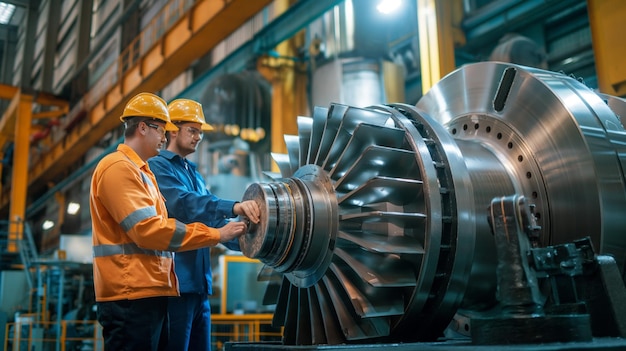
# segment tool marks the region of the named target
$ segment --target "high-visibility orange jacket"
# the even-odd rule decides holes
[[[93,266],[96,301],[108,301],[143,298],[159,296],[179,296],[177,277],[174,272],[173,251],[190,250],[217,244],[220,237],[218,230],[199,223],[185,224],[172,218],[168,218],[164,200],[158,188],[155,177],[147,165],[131,147],[121,143],[116,151],[104,157],[95,168],[92,178],[90,194],[90,207],[92,223],[94,261]]]

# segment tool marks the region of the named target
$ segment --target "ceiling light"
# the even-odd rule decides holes
[[[400,6],[403,2],[400,0],[380,0],[376,8],[379,12],[385,14],[389,14],[396,11]]]
[[[70,202],[67,207],[67,213],[71,215],[76,215],[80,209],[80,204],[75,202]]]
[[[15,10],[15,5],[4,3],[6,2],[0,2],[0,24],[8,24]]]
[[[45,230],[51,229],[56,224],[53,221],[49,220],[45,220],[42,225],[42,229]]]

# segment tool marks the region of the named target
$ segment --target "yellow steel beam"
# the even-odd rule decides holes
[[[126,99],[142,91],[156,92],[163,88],[192,64],[197,59],[206,54],[225,38],[271,2],[271,0],[237,0],[223,1],[205,0],[197,3],[163,35],[149,51],[127,70],[123,72],[117,81],[90,110],[87,117],[81,121],[35,163],[30,170],[30,184],[33,188],[42,187],[68,167],[78,161],[88,149],[94,145],[107,133],[119,126],[119,119]],[[4,208],[7,202],[1,201],[0,208]]]
[[[52,118],[57,118],[67,114],[68,111],[65,109],[61,109],[59,110],[53,110],[35,113],[34,113],[32,117],[33,119]]]
[[[424,94],[436,83],[447,74],[451,72],[456,68],[454,52],[455,43],[463,43],[465,39],[459,27],[462,16],[462,4],[460,0],[449,1],[443,0],[417,0],[417,10],[422,88]]]
[[[66,100],[49,93],[36,91],[32,93],[33,97],[33,102],[40,105],[51,106],[59,107],[58,108],[65,111],[69,110],[69,102]]]
[[[9,100],[11,100],[19,90],[17,87],[3,84],[0,84],[0,99]]]
[[[598,83],[599,90],[603,93],[618,96],[626,96],[626,67],[624,64],[624,57],[626,57],[626,46],[621,44],[623,40],[622,36],[623,34],[619,28],[623,28],[624,21],[626,21],[626,2],[619,0],[587,0],[588,9],[588,13],[590,24]]]
[[[10,196],[10,223],[8,252],[18,252],[17,241],[22,239],[23,229],[22,221],[25,219],[26,197],[28,184],[28,173],[30,138],[30,130],[32,118],[32,109],[33,97],[30,95],[22,94],[18,92],[14,97],[10,104],[5,116],[10,115],[16,120],[15,127],[14,154],[13,158],[12,173]]]
[[[32,100],[31,107],[32,109],[32,103],[36,103],[40,105],[51,106],[56,106],[58,109],[31,115],[31,119],[36,118],[55,118],[67,114],[69,107],[69,103],[65,100],[58,98],[52,94],[40,92],[34,92],[33,95],[22,92],[18,87],[0,84],[0,99],[8,100],[12,101],[9,107],[0,120],[0,150],[3,149],[7,142],[15,140],[16,126],[16,113],[17,105],[19,100],[29,96],[28,100]],[[4,192],[0,191],[0,201],[5,205],[8,201],[8,194]],[[29,138],[24,139],[29,141]]]

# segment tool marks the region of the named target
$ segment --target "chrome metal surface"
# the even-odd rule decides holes
[[[244,194],[244,200],[253,199],[258,203],[261,213],[261,221],[259,225],[252,226],[247,233],[239,239],[241,249],[248,257],[257,258],[278,272],[285,273],[290,282],[299,288],[308,288],[320,279],[328,268],[337,235],[337,207],[336,198],[328,177],[317,165],[307,165],[297,170],[292,178],[268,184],[252,184]]]
[[[263,212],[261,222],[240,240],[244,255],[262,260],[275,276],[283,276],[276,300],[275,324],[284,326],[284,345],[336,344],[358,342],[406,342],[438,339],[459,309],[481,311],[496,304],[496,260],[494,240],[488,222],[488,207],[494,197],[522,195],[533,205],[537,223],[542,226],[541,245],[564,243],[589,235],[600,252],[614,255],[622,271],[626,257],[626,235],[621,235],[626,227],[626,188],[624,180],[626,133],[611,109],[601,97],[570,77],[509,64],[481,63],[463,67],[444,78],[414,106],[398,104],[360,108],[334,104],[327,108],[315,108],[313,118],[298,117],[299,137],[286,136],[288,155],[275,155],[282,177],[272,182],[251,185],[243,199],[255,199]]]
[[[510,174],[517,193],[523,195],[535,204],[538,223],[543,229],[542,244],[547,245],[563,243],[585,236],[591,236],[594,245],[600,252],[615,255],[619,267],[623,270],[626,257],[623,249],[626,245],[626,235],[623,235],[626,222],[622,209],[626,208],[626,191],[619,150],[626,140],[626,136],[615,114],[599,96],[575,79],[556,73],[507,64],[481,63],[467,66],[445,77],[418,102],[417,108],[425,110],[448,129],[455,139],[464,140],[492,150]],[[494,102],[501,98],[501,108]]]

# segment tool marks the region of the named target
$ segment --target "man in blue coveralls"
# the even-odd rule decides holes
[[[225,225],[227,219],[239,216],[244,216],[254,223],[259,223],[260,213],[257,204],[252,200],[241,202],[221,199],[212,194],[206,187],[206,183],[194,164],[184,158],[195,151],[203,138],[203,131],[214,129],[205,120],[201,104],[190,99],[176,99],[168,105],[171,121],[178,126],[179,130],[175,132],[169,132],[166,149],[148,161],[150,168],[156,177],[158,185],[165,199],[169,216],[177,219],[185,223],[198,222],[217,228]],[[181,296],[170,298],[168,308],[170,323],[170,334],[168,350],[175,351],[199,350],[211,350],[211,326],[209,296],[212,292],[212,276],[210,258],[210,248],[175,253],[175,271],[179,279]],[[234,241],[226,244],[229,249],[239,250],[238,242]]]

